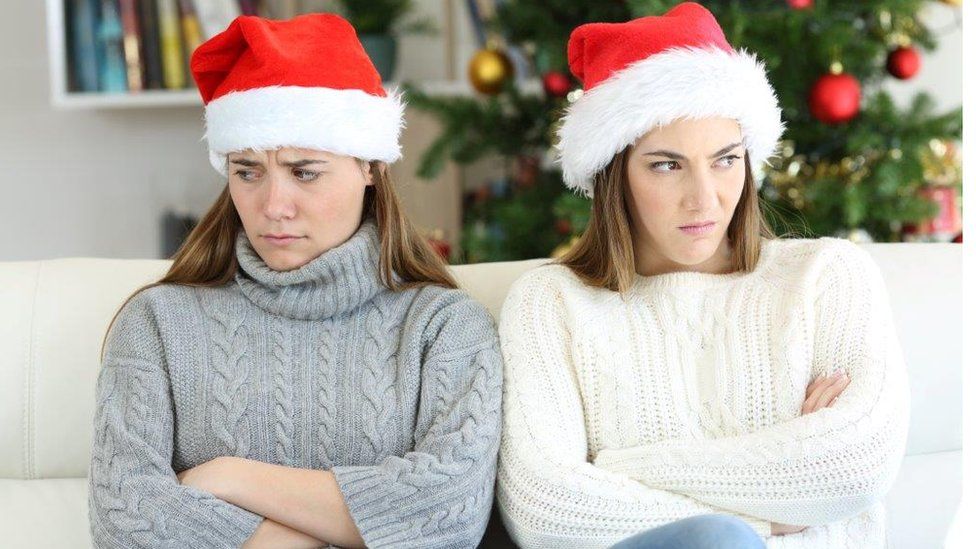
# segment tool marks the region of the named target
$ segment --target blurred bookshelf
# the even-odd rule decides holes
[[[204,40],[209,32],[217,32],[237,15],[254,10],[264,3],[236,0],[46,0],[48,45],[52,105],[59,109],[108,109],[174,107],[201,107],[202,102],[188,69],[188,51],[194,39],[187,40],[187,31],[198,34],[195,40]],[[477,94],[466,79],[413,81],[414,86],[430,95],[469,96]],[[168,46],[179,48],[179,53],[171,53],[169,68],[180,74],[164,83],[162,64],[161,15],[166,9],[170,10]],[[538,81],[520,82],[520,87],[528,91],[542,91]],[[403,86],[396,82],[384,83],[388,92]],[[194,8],[206,14],[202,21],[194,19]],[[115,72],[104,70],[107,65],[113,66]],[[151,47],[148,37],[157,45]]]
[[[49,62],[52,106],[64,109],[87,109],[141,107],[199,106],[202,102],[188,73],[187,36],[199,43],[203,36],[199,19],[190,19],[183,16],[183,8],[192,10],[194,5],[212,5],[216,11],[210,17],[230,16],[224,8],[231,7],[240,11],[241,4],[234,0],[46,0]],[[169,72],[163,74],[163,64]]]

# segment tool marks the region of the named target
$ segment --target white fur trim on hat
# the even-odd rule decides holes
[[[208,142],[210,164],[226,178],[226,154],[247,149],[270,150],[288,146],[320,150],[352,156],[365,160],[376,160],[392,163],[401,157],[399,137],[404,124],[404,105],[398,92],[385,97],[374,96],[358,89],[339,89],[292,86],[271,86],[229,93],[210,102],[205,108],[206,132],[204,137]]]
[[[568,108],[558,132],[558,150],[565,183],[570,188],[592,197],[594,175],[604,169],[616,154],[653,129],[682,118],[697,119],[712,117],[730,118],[738,120],[752,164],[757,167],[774,154],[784,129],[776,96],[766,77],[763,63],[744,49],[732,54],[716,47],[706,49],[682,47],[668,50],[631,64],[587,91]]]

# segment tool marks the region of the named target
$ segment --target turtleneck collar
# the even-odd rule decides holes
[[[304,265],[289,271],[276,271],[270,268],[256,252],[242,229],[238,232],[236,243],[236,252],[239,268],[235,278],[246,297],[263,309],[271,313],[295,319],[309,320],[328,318],[348,312],[371,299],[384,289],[379,270],[380,248],[378,231],[374,220],[367,218],[347,241],[327,251]]]

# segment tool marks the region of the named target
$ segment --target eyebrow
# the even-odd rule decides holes
[[[643,156],[654,155],[662,156],[676,160],[687,160],[687,158],[680,154],[672,151],[662,150],[658,150],[645,153]],[[738,142],[729,145],[712,154],[709,158],[715,158],[723,155],[737,147],[742,145],[742,142]]]
[[[327,160],[315,159],[304,159],[290,162],[282,162],[281,165],[292,168],[300,168],[312,164],[323,163],[327,163]],[[258,161],[243,159],[230,160],[231,163],[241,165],[247,167],[263,167],[262,163]]]

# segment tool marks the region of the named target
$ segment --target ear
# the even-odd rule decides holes
[[[372,167],[370,162],[365,160],[360,160],[360,168],[362,171],[364,178],[366,182],[366,186],[370,186],[374,184],[373,181],[373,172]]]

